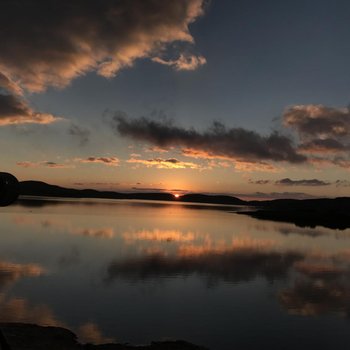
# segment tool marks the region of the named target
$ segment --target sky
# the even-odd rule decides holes
[[[188,192],[223,193],[246,198],[301,198],[350,196],[350,66],[350,2],[341,0],[265,0],[74,0],[67,2],[52,0],[6,0],[1,2],[0,21],[0,123],[1,171],[11,172],[20,180],[37,180],[67,187],[122,191],[164,191],[183,194]]]

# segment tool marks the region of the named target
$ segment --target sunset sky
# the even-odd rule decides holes
[[[350,196],[350,26],[349,22],[350,2],[345,0],[210,0],[76,0],[68,1],[46,0],[5,0],[1,2],[0,21],[0,123],[1,171],[11,172],[20,180],[38,180],[67,187],[125,191],[150,191],[224,193],[247,198],[306,198],[316,196]]]

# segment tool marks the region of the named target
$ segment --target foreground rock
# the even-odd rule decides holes
[[[66,329],[58,327],[45,327],[36,325],[16,323],[0,323],[0,349],[3,350],[131,350],[135,349],[152,350],[205,350],[205,348],[182,341],[153,342],[149,345],[143,346],[134,346],[126,344],[105,344],[101,345],[83,344],[79,343],[75,334]]]

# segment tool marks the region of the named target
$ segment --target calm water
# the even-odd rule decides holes
[[[350,349],[350,230],[340,231],[323,228],[301,228],[291,224],[261,221],[231,212],[237,209],[172,203],[113,201],[73,201],[56,201],[38,206],[13,206],[0,209],[0,321],[23,322],[64,326],[76,332],[82,341],[101,343],[113,340],[138,344],[148,343],[153,340],[182,339],[215,349]]]

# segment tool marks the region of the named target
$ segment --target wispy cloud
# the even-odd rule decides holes
[[[60,169],[68,168],[72,168],[74,166],[66,163],[59,163],[51,161],[32,162],[30,161],[23,161],[21,162],[17,162],[16,165],[22,167],[26,168],[39,167],[44,167]]]
[[[78,139],[81,146],[83,146],[89,142],[90,138],[90,134],[91,134],[90,130],[84,127],[79,126],[79,125],[72,123],[69,127],[68,129],[68,133],[72,136],[77,138]]]
[[[311,187],[328,186],[332,184],[331,182],[317,179],[309,179],[293,180],[289,178],[282,178],[284,179],[274,180],[263,180],[265,179],[253,180],[249,179],[248,181],[250,184],[261,185],[267,185],[269,184],[281,186],[307,186]]]
[[[95,163],[96,164],[100,164],[108,166],[115,166],[113,167],[119,166],[119,165],[120,162],[118,158],[114,157],[90,157],[86,158],[78,158],[74,160],[81,163],[91,164]]]
[[[187,168],[192,169],[200,169],[205,168],[197,164],[190,162],[184,162],[179,160],[175,158],[164,159],[160,158],[148,159],[138,159],[132,158],[128,160],[127,161],[127,162],[132,164],[143,165],[147,167],[155,167],[161,169],[183,169]]]
[[[286,186],[309,186],[313,187],[318,186],[327,186],[331,184],[332,183],[316,179],[308,179],[296,180],[292,180],[289,178],[285,178],[280,180],[275,181],[276,186],[277,185]]]
[[[206,63],[206,59],[202,56],[191,55],[187,54],[180,54],[179,58],[175,59],[166,60],[159,57],[156,57],[152,58],[152,61],[165,65],[174,67],[177,70],[182,71],[180,70],[187,71],[195,70],[199,67],[205,64]]]

